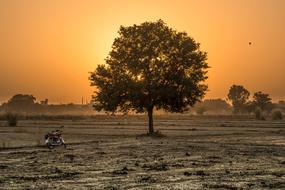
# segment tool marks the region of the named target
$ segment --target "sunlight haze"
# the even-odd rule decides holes
[[[201,50],[208,52],[209,78],[206,82],[210,88],[205,98],[226,98],[229,88],[233,84],[240,84],[245,86],[252,94],[257,91],[262,91],[270,94],[274,101],[285,99],[284,76],[285,66],[285,26],[284,22],[285,16],[285,0],[203,0],[199,1],[191,0],[119,0],[77,0],[1,0],[0,8],[0,103],[6,101],[16,93],[32,94],[39,100],[47,98],[53,103],[81,103],[81,99],[90,100],[94,88],[90,87],[89,72],[94,71],[97,64],[102,64],[111,49],[112,42],[117,35],[120,25],[127,26],[148,21],[155,21],[161,18],[170,27],[178,31],[185,31],[198,42],[201,43]]]

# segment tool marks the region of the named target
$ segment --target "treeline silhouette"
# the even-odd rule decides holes
[[[196,103],[195,105],[191,110],[190,108],[190,112],[199,115],[208,114],[213,115],[217,114],[224,115],[231,114],[231,110],[232,108],[230,104],[224,100],[222,99],[204,99],[206,100]]]
[[[33,95],[21,94],[17,94],[10,98],[7,102],[3,103],[0,107],[0,118],[7,113],[14,113],[18,114],[18,118],[29,119],[66,119],[70,118],[69,115],[73,115],[73,119],[82,119],[82,115],[90,115],[99,114],[93,108],[92,103],[86,104],[75,104],[71,103],[67,104],[49,104],[48,99],[41,101],[37,102],[35,97]],[[249,95],[244,95],[247,94],[244,87],[239,90],[235,89],[235,92],[231,92],[232,86],[229,90],[228,101],[221,99],[206,99],[202,101],[195,104],[186,114],[203,115],[220,115],[243,114],[256,114],[257,111],[266,112],[270,113],[273,110],[279,109],[281,112],[285,112],[285,101],[280,101],[277,103],[272,103],[269,95],[264,93],[260,92],[255,93],[252,100],[249,100]],[[236,93],[233,97],[235,99],[229,98],[231,93]],[[159,112],[158,110],[157,114],[162,114],[165,112]],[[239,85],[232,85],[237,86]]]
[[[285,111],[285,103],[282,99],[277,103],[273,103],[271,98],[269,94],[259,91],[254,93],[251,99],[250,98],[250,91],[245,88],[244,86],[240,85],[232,85],[230,88],[227,96],[232,105],[232,109],[233,113],[237,114],[248,113],[253,113],[258,109],[262,110],[261,111],[269,113],[270,112],[274,109],[279,109],[283,111]]]
[[[20,115],[38,115],[42,114],[49,115],[83,115],[90,114],[94,112],[91,104],[72,104],[74,103],[66,104],[50,104],[48,103],[48,99],[42,100],[44,101],[37,102],[35,97],[33,95],[21,94],[17,94],[8,100],[8,102],[3,103],[0,107],[0,113],[4,114],[7,113],[16,113]]]

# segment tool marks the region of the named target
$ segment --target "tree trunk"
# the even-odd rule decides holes
[[[153,122],[153,107],[152,106],[148,108],[148,112],[149,126],[149,134],[153,134],[154,133]]]

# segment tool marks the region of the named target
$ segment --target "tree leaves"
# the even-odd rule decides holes
[[[228,95],[228,99],[232,101],[232,104],[234,108],[235,113],[239,113],[243,111],[243,110],[246,106],[247,101],[250,95],[250,92],[242,86],[240,85],[232,85],[230,89]]]
[[[145,112],[154,107],[172,112],[181,112],[185,110],[203,97],[207,89],[207,85],[203,83],[207,78],[207,73],[208,65],[206,62],[207,58],[207,54],[199,49],[200,45],[194,39],[190,37],[184,32],[178,32],[170,28],[161,20],[154,22],[147,22],[137,25],[126,27],[121,26],[119,32],[119,36],[115,39],[105,65],[99,65],[96,69],[90,76],[91,85],[97,88],[93,97],[95,109],[100,110],[113,111],[121,111],[126,112],[130,110],[138,112]]]

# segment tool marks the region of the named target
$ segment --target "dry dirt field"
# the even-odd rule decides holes
[[[79,120],[32,120],[20,121],[18,127],[4,127],[4,122],[0,123],[0,181],[0,189],[107,189],[111,190],[130,189],[244,189],[285,189],[285,121],[257,121],[248,117],[216,116],[204,116],[168,115],[168,116],[155,116],[155,127],[163,133],[165,137],[150,137],[142,135],[146,133],[146,117],[142,116],[101,116]],[[57,148],[50,150],[43,146],[43,137],[46,132],[56,128],[64,124],[64,137],[68,145],[67,149]]]

